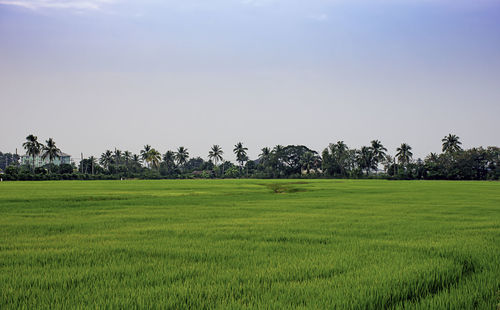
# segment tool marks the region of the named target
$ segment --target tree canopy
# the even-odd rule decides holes
[[[402,143],[392,155],[379,139],[372,140],[368,145],[350,149],[344,141],[329,144],[321,153],[302,145],[277,145],[273,147],[267,146],[261,149],[257,158],[253,160],[248,157],[248,149],[241,141],[235,144],[233,150],[235,164],[223,158],[224,150],[215,143],[208,151],[207,161],[199,156],[191,158],[188,149],[181,145],[176,151],[168,150],[163,155],[155,148],[146,144],[138,154],[118,149],[104,151],[98,159],[92,156],[82,159],[78,167],[70,165],[53,166],[52,161],[59,156],[60,150],[56,145],[54,139],[49,138],[43,146],[35,135],[29,135],[23,145],[27,155],[31,157],[33,162],[35,157],[40,155],[44,158],[49,158],[49,165],[35,169],[35,165],[23,167],[19,162],[19,156],[0,152],[0,167],[10,179],[62,178],[61,174],[72,174],[71,178],[204,178],[239,178],[243,177],[260,178],[383,178],[410,179],[495,180],[500,179],[500,149],[495,146],[463,149],[458,135],[449,134],[442,139],[442,153],[431,153],[423,159],[413,157],[412,147],[407,143]],[[49,171],[50,176],[43,176],[45,171]]]

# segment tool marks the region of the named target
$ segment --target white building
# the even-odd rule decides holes
[[[71,156],[65,153],[61,152],[59,152],[57,157],[52,160],[52,164],[56,165],[69,164],[71,163]],[[48,156],[44,159],[43,160],[42,155],[37,155],[39,156],[35,156],[35,167],[41,167],[50,163],[49,157]],[[27,165],[32,166],[33,164],[33,157],[28,155],[22,155],[20,158],[22,166],[23,165]]]

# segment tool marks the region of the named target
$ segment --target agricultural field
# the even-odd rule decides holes
[[[144,181],[113,181],[0,182],[0,309],[21,308],[29,309],[42,308],[58,309],[79,308],[144,308],[205,309],[221,308],[312,309],[497,309],[500,299],[500,182],[397,181],[367,180],[173,180]]]

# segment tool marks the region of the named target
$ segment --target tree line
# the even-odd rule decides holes
[[[148,144],[137,154],[117,149],[107,150],[98,158],[91,156],[80,161],[79,165],[53,165],[52,161],[61,154],[52,138],[48,139],[45,144],[38,142],[37,136],[29,135],[23,145],[27,155],[33,158],[33,165],[29,167],[19,165],[18,158],[10,161],[4,169],[4,178],[9,180],[78,179],[110,179],[133,178],[153,179],[202,178],[366,178],[413,179],[476,180],[498,180],[500,176],[500,147],[478,147],[464,150],[458,136],[450,134],[442,138],[442,153],[431,153],[423,159],[413,157],[412,146],[403,142],[396,150],[395,155],[390,155],[380,140],[372,140],[369,145],[358,148],[350,148],[342,141],[329,144],[320,154],[314,150],[302,145],[275,146],[262,148],[257,159],[251,160],[247,154],[248,148],[241,142],[235,144],[230,156],[236,164],[228,160],[222,148],[218,145],[213,145],[208,152],[206,160],[200,157],[190,157],[189,150],[184,146],[162,153]],[[43,167],[35,167],[34,160],[37,155],[49,159],[49,163]]]

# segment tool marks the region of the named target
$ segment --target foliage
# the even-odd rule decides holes
[[[188,149],[182,146],[180,146],[174,156],[175,160],[177,161],[177,165],[181,167],[185,165],[189,158],[189,154]]]
[[[459,141],[459,137],[455,135],[451,134],[449,134],[449,135],[443,138],[442,141],[443,142],[442,147],[442,151],[446,153],[453,153],[462,150],[461,146],[459,145],[463,144]]]
[[[403,142],[397,149],[394,157],[389,154],[380,140],[372,140],[369,146],[363,146],[359,149],[349,148],[342,140],[328,145],[320,155],[315,151],[303,145],[277,145],[273,148],[267,147],[262,148],[258,158],[254,160],[249,159],[246,148],[240,141],[233,148],[238,168],[228,160],[224,161],[222,148],[218,145],[213,145],[209,151],[207,161],[200,157],[189,158],[188,149],[182,146],[175,151],[168,150],[163,156],[150,145],[145,145],[139,156],[129,151],[107,150],[100,156],[99,163],[93,156],[81,160],[78,168],[66,166],[57,166],[49,164],[36,171],[30,171],[24,167],[17,173],[11,170],[5,172],[5,178],[9,180],[32,180],[47,179],[40,176],[47,172],[56,174],[51,179],[74,173],[85,175],[74,177],[80,179],[93,179],[90,175],[107,175],[103,178],[115,179],[130,178],[167,178],[238,178],[242,177],[253,178],[362,178],[419,179],[476,180],[500,180],[500,153],[498,147],[462,149],[458,136],[450,134],[443,138],[443,154],[430,153],[424,160],[413,158],[412,146]],[[37,152],[37,137],[30,135],[24,145],[30,155]],[[52,154],[58,154],[53,139],[49,139],[43,148],[47,153],[50,148]],[[1,153],[12,166],[18,164],[18,157]]]
[[[26,142],[23,143],[23,147],[25,148],[26,152],[27,155],[32,157],[32,169],[34,173],[35,171],[35,157],[39,155],[40,154],[43,147],[43,146],[39,141],[38,143],[38,138],[32,134],[30,134],[30,135],[26,137]]]
[[[397,151],[396,156],[398,160],[403,166],[403,167],[408,164],[409,164],[412,158],[413,154],[411,151],[412,149],[412,147],[406,143],[402,143],[400,147],[398,147],[396,151]]]
[[[4,153],[0,152],[0,169],[3,171],[5,171],[8,166],[13,165],[18,165],[20,157],[16,154],[8,153]]]
[[[49,162],[52,163],[53,159],[61,157],[59,155],[61,151],[56,145],[54,140],[51,138],[49,138],[44,146],[42,146],[42,158],[44,159],[49,158]]]
[[[233,151],[236,156],[236,160],[240,165],[240,173],[242,173],[242,169],[245,162],[248,161],[249,157],[248,159],[247,152],[248,148],[244,147],[242,143],[243,142],[238,142],[234,147]]]
[[[240,172],[237,168],[233,166],[225,171],[224,176],[227,178],[235,178],[239,177],[240,173]]]

